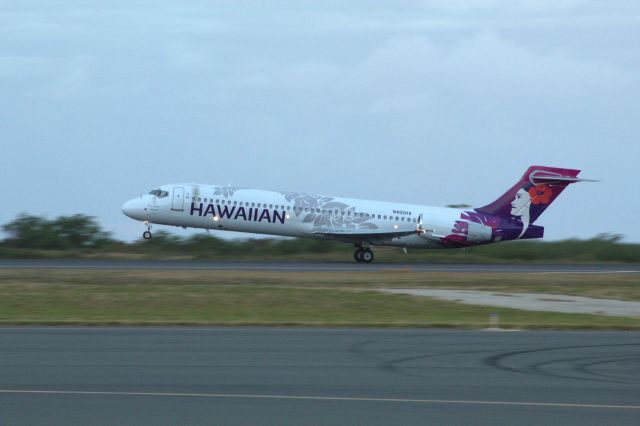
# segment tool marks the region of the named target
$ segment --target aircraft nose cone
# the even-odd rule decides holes
[[[121,208],[122,212],[127,216],[133,219],[140,220],[144,220],[144,209],[143,205],[142,200],[138,199],[133,199],[124,203]]]

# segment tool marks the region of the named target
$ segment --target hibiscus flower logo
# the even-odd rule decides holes
[[[531,198],[531,202],[533,205],[544,204],[550,204],[553,193],[552,189],[547,185],[537,185],[530,188],[528,192]]]

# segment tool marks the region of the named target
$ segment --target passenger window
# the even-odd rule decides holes
[[[216,199],[216,204],[219,204],[219,199]]]
[[[401,217],[401,221],[404,222],[405,221],[405,217]]]
[[[234,201],[233,204],[236,205],[239,203],[236,201]]]
[[[377,219],[381,219],[381,215],[377,215]]]
[[[254,207],[255,207],[255,203],[251,203],[251,206]]]

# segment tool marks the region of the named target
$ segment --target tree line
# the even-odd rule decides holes
[[[327,241],[316,240],[272,239],[227,240],[204,233],[186,237],[181,237],[165,231],[154,231],[152,240],[139,240],[129,243],[114,238],[111,232],[104,230],[94,217],[80,214],[49,219],[22,213],[14,220],[1,227],[7,236],[0,244],[6,249],[61,250],[123,251],[130,252],[144,252],[144,251],[185,253],[190,254],[201,252],[217,254],[252,254],[262,252],[274,254],[285,254],[301,252],[312,252],[319,253],[332,251],[343,244]]]
[[[324,254],[328,256],[335,252],[335,259],[350,259],[352,249],[350,245],[338,242],[309,239],[272,239],[268,238],[228,240],[204,233],[183,237],[163,231],[155,231],[151,240],[138,240],[128,243],[115,239],[111,233],[103,229],[94,217],[78,214],[51,219],[22,213],[16,219],[2,226],[6,236],[0,243],[0,257],[37,257],[53,252],[71,256],[88,253],[98,255],[102,253],[128,253],[158,256],[185,256],[194,258],[257,257],[298,256]],[[438,262],[525,261],[556,262],[574,262],[607,261],[640,263],[640,244],[623,243],[621,235],[602,234],[588,240],[540,241],[522,241],[488,245],[461,250],[410,250],[410,257],[406,257],[396,248],[385,249],[385,256],[392,260],[421,260]]]

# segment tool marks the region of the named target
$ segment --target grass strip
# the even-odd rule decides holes
[[[510,328],[628,329],[640,329],[640,318],[634,318],[527,311],[461,304],[403,295],[380,294],[373,289],[381,287],[394,287],[478,289],[500,292],[540,292],[589,296],[617,295],[626,300],[640,300],[640,288],[637,275],[604,275],[590,276],[523,274],[421,273],[409,271],[330,272],[142,271],[40,271],[0,270],[0,324],[30,324],[217,325],[371,326],[376,327],[448,327],[479,328],[488,327],[491,313],[498,313],[501,327]]]

